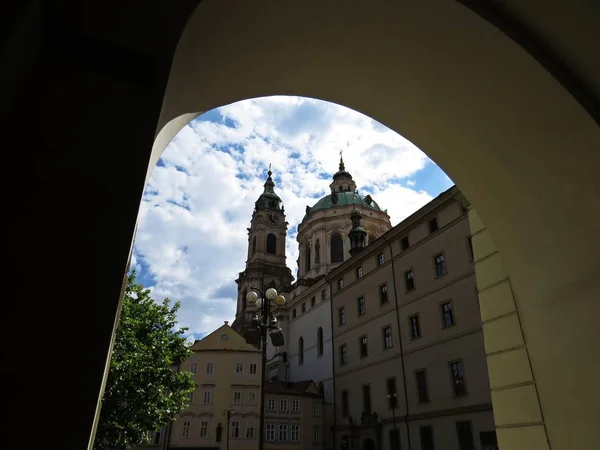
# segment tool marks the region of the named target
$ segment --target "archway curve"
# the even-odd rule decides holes
[[[511,39],[457,2],[432,1],[414,2],[371,1],[342,8],[333,0],[308,0],[297,7],[272,0],[257,2],[206,0],[197,7],[181,37],[167,86],[149,173],[169,140],[195,115],[238,100],[278,94],[313,97],[345,105],[370,116],[406,137],[427,153],[458,185],[477,209],[489,231],[510,277],[544,417],[552,447],[568,448],[571,435],[580,435],[582,443],[594,441],[595,432],[588,422],[594,415],[588,393],[581,390],[600,376],[597,368],[591,370],[584,355],[594,355],[593,342],[597,335],[591,319],[598,310],[599,287],[591,280],[600,258],[588,248],[600,233],[596,174],[600,132],[594,120],[544,68]],[[555,360],[562,361],[563,368],[556,371]]]

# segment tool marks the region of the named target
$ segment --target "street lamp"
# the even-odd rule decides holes
[[[396,425],[396,421],[395,410],[397,403],[397,394],[398,393],[394,392],[392,393],[387,395],[388,400],[390,405],[392,409],[393,422],[394,436],[393,450],[397,450],[399,447],[399,438]]]
[[[231,416],[234,411],[233,409],[225,409],[222,414],[226,416],[226,424],[227,422],[226,432],[227,436],[226,437],[226,450],[229,450],[230,434],[230,422]]]
[[[262,353],[261,368],[261,413],[259,423],[259,449],[263,450],[264,446],[265,410],[265,390],[266,370],[267,354],[266,350],[267,346],[267,330],[269,334],[272,344],[277,347],[284,345],[284,339],[283,332],[278,325],[277,318],[273,317],[271,313],[271,306],[281,306],[285,305],[286,301],[285,297],[277,292],[275,288],[269,288],[263,293],[260,289],[256,288],[250,287],[246,299],[248,305],[256,307],[260,314],[255,314],[251,321],[252,328],[260,330],[260,341]]]

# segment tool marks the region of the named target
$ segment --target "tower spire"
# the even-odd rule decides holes
[[[340,156],[339,171],[345,171],[345,167],[343,159],[343,150],[340,150]]]

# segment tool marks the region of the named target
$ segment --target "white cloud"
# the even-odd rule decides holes
[[[347,108],[316,100],[291,97],[272,97],[245,101],[219,108],[223,120],[207,121],[201,118],[184,127],[167,147],[146,188],[140,213],[133,264],[144,277],[153,277],[152,293],[157,300],[167,297],[182,302],[179,321],[197,336],[212,331],[226,321],[234,321],[237,273],[244,269],[247,249],[247,230],[255,201],[262,191],[268,165],[272,164],[277,192],[283,200],[290,228],[295,227],[304,215],[306,205],[313,205],[318,198],[328,193],[332,175],[337,169],[341,149],[347,170],[352,173],[360,192],[369,189],[381,207],[388,210],[394,225],[427,202],[439,192],[416,191],[414,175],[433,164],[425,155],[407,140],[373,120]],[[298,251],[293,233],[287,241],[288,265],[295,276]]]

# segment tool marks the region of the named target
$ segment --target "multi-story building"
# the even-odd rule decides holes
[[[322,449],[324,445],[323,429],[326,424],[324,417],[324,404],[322,394],[312,380],[297,382],[274,381],[266,383],[265,392],[265,443],[264,448],[268,450],[280,450],[293,448],[304,449]]]
[[[341,448],[392,449],[397,438],[401,448],[468,450],[495,448],[494,424],[478,300],[468,218],[458,190],[452,187],[366,247],[356,249],[354,256],[327,274],[332,291],[333,339],[336,406],[335,417],[337,438]]]
[[[261,352],[247,342],[226,323],[212,333],[194,343],[191,348],[193,354],[179,369],[192,372],[196,387],[195,391],[190,395],[190,404],[163,433],[163,441],[169,444],[163,448],[208,449],[228,448],[232,450],[258,450],[260,407]]]
[[[330,186],[331,193],[306,209],[306,215],[298,226],[299,255],[297,280],[293,283],[285,262],[285,220],[284,211],[269,170],[264,192],[256,203],[249,231],[248,260],[238,279],[239,300],[234,328],[244,333],[256,311],[244,301],[251,287],[274,287],[288,298],[285,306],[276,308],[275,314],[285,335],[285,346],[278,348],[268,347],[269,363],[266,374],[269,380],[296,383],[311,379],[324,399],[324,421],[332,424],[322,429],[322,448],[380,449],[419,448],[423,450],[448,449],[488,450],[496,448],[495,433],[467,213],[461,193],[454,186],[393,228],[388,215],[370,195],[362,196],[340,158],[340,166]]]

